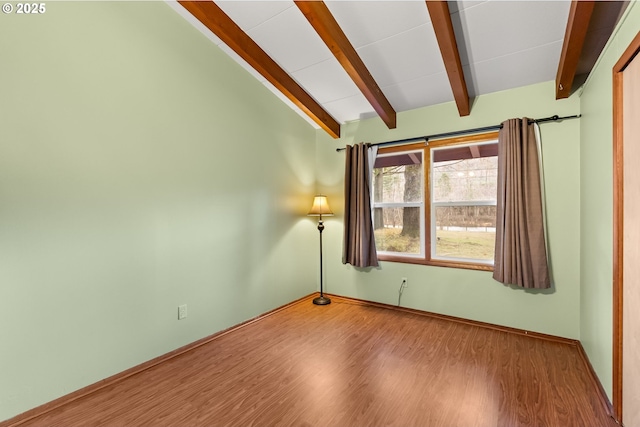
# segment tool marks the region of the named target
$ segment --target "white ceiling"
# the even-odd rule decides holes
[[[561,52],[571,1],[449,1],[449,7],[470,97],[555,79]],[[396,112],[452,101],[453,95],[428,12],[424,1],[367,1],[325,0],[326,4]],[[377,116],[374,110],[292,0],[264,1],[237,1],[216,1],[217,5],[329,113],[340,123]],[[171,6],[314,126],[318,126],[179,4],[170,0]]]

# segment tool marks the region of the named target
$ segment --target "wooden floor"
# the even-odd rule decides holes
[[[599,427],[616,425],[606,413],[575,345],[536,338],[334,298],[330,306],[315,306],[308,299],[215,339],[209,343],[25,423],[20,426],[244,426],[367,426],[430,427],[517,426]]]

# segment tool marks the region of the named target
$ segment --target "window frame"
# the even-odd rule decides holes
[[[494,271],[494,262],[483,262],[475,260],[458,259],[432,258],[432,201],[431,197],[432,187],[431,166],[432,162],[431,155],[432,149],[460,145],[478,144],[485,142],[498,141],[498,131],[450,138],[420,143],[378,148],[378,155],[383,155],[402,152],[422,150],[423,180],[423,215],[422,220],[424,237],[421,242],[423,254],[419,255],[394,253],[378,251],[378,260],[383,261],[425,265],[486,271]],[[372,199],[371,215],[373,219],[374,203]]]
[[[411,146],[419,145],[417,149],[411,149],[404,145],[402,150],[390,150],[382,152],[380,149],[376,157],[380,157],[393,156],[393,154],[398,152],[409,153],[421,152],[422,156],[421,164],[422,166],[422,175],[421,184],[422,202],[375,202],[374,197],[371,198],[371,206],[372,220],[374,220],[374,210],[378,208],[382,209],[386,208],[411,207],[416,207],[420,209],[421,218],[420,219],[420,225],[421,235],[425,235],[427,230],[427,224],[425,220],[427,208],[425,197],[427,182],[425,174],[425,165],[424,148],[423,144],[411,144]],[[408,253],[380,251],[377,250],[378,260],[382,256],[388,257],[399,256],[403,258],[422,259],[426,256],[426,252],[430,250],[423,238],[420,242],[420,253],[416,254]]]

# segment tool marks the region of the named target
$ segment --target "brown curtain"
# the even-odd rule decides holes
[[[356,267],[365,267],[378,266],[378,262],[371,215],[370,188],[370,173],[368,157],[368,148],[366,144],[361,143],[353,146],[346,146],[345,174],[345,206],[343,256],[342,264],[350,264]]]
[[[529,124],[529,120],[525,118],[506,120],[499,134],[497,213],[494,279],[505,284],[511,284],[526,288],[542,289],[551,287],[547,260],[542,202],[542,193],[537,142],[533,123]]]

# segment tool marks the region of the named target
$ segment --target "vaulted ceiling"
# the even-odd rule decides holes
[[[339,137],[341,123],[377,116],[390,128],[396,127],[396,113],[455,100],[459,116],[473,114],[473,100],[475,96],[556,79],[556,91],[548,97],[566,98],[585,80],[628,2],[558,1],[292,1],[200,1],[167,1],[178,12],[313,125],[324,129],[334,137]]]

